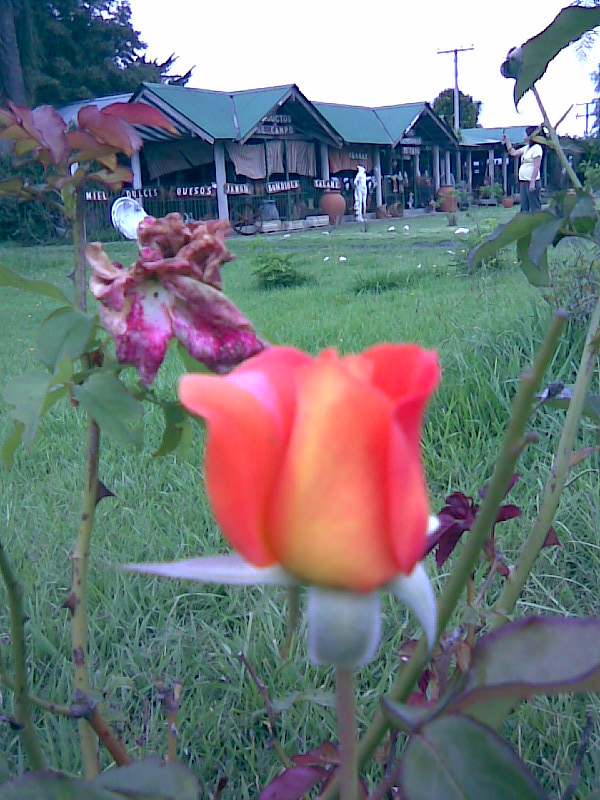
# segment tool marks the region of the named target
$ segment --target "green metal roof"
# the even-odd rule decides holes
[[[214,139],[236,139],[239,134],[235,127],[233,109],[233,102],[231,97],[228,93],[172,85],[144,83],[134,96],[143,95],[145,89],[161,101],[169,105],[179,114],[204,131]]]
[[[388,132],[394,145],[398,142],[423,111],[425,107],[425,102],[418,102],[406,104],[375,108],[374,111]]]
[[[520,144],[526,140],[526,126],[510,126],[505,128],[479,128],[461,129],[460,134],[460,144],[467,146],[491,146],[502,143],[502,136],[504,132],[513,144]]]
[[[291,96],[301,103],[318,124],[322,126],[335,143],[339,143],[339,136],[336,130],[332,129],[326,118],[318,112],[294,84],[231,92],[224,92],[161,84],[142,83],[132,98],[156,103],[167,115],[171,111],[179,125],[185,127],[186,120],[213,140],[243,140],[249,137],[255,128],[269,112],[277,109]],[[200,133],[190,129],[188,133]]]
[[[390,134],[372,108],[316,102],[312,104],[338,132],[345,141],[350,143],[390,145]]]
[[[274,108],[285,99],[295,89],[294,85],[290,85],[235,92],[231,93],[239,130],[239,136],[244,139],[258,123]]]

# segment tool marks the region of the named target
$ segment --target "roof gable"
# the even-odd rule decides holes
[[[402,137],[418,119],[425,107],[425,102],[416,102],[413,103],[375,108],[374,111],[390,135],[391,143],[395,146]]]
[[[316,102],[312,104],[338,132],[344,141],[351,143],[389,145],[391,142],[389,133],[373,109],[365,107]]]

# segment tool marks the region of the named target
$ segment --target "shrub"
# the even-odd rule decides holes
[[[588,249],[579,241],[563,241],[557,251],[557,258],[553,259],[550,265],[550,272],[553,297],[546,298],[554,301],[557,307],[565,310],[569,314],[572,325],[576,328],[587,328],[593,310],[597,301],[598,291],[600,284],[600,261],[591,258]]]
[[[254,266],[253,273],[260,289],[286,288],[301,286],[307,284],[308,278],[293,263],[291,255],[283,253],[270,249],[257,248],[252,256],[252,262]]]

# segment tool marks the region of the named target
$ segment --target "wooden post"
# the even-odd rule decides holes
[[[506,153],[503,153],[502,160],[502,178],[503,190],[505,194],[508,194],[507,170],[508,157]]]
[[[495,176],[494,153],[493,147],[488,150],[488,174],[491,186],[494,182]]]
[[[382,176],[381,163],[380,150],[378,146],[375,146],[373,158],[374,166],[374,173],[376,192],[376,205],[377,207],[381,206],[383,202],[382,187]]]
[[[225,160],[225,149],[224,142],[220,141],[215,141],[214,146],[215,180],[217,185],[217,202],[219,219],[229,219],[229,215],[228,198],[225,192],[226,175]]]
[[[468,149],[467,156],[467,191],[472,192],[473,185],[472,174],[472,151]]]
[[[445,165],[445,183],[450,186],[451,182],[450,176],[451,174],[451,155],[449,150],[447,150],[444,157]]]
[[[140,157],[139,152],[134,152],[131,157],[131,169],[133,173],[133,180],[132,185],[134,189],[140,189],[142,186],[141,168]]]
[[[433,174],[434,188],[434,192],[436,195],[440,187],[440,150],[438,145],[433,145]]]
[[[329,164],[328,149],[329,149],[327,143],[320,142],[320,151],[321,173],[321,178],[324,180],[329,180],[330,178]]]

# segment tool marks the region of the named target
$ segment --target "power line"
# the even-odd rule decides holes
[[[584,117],[586,121],[585,126],[585,136],[587,137],[589,134],[589,120],[590,116],[597,116],[597,101],[588,101],[588,102],[576,104],[576,107],[585,107],[585,113],[580,114],[576,114],[576,119]],[[596,109],[591,112],[589,110],[590,106]]]
[[[458,133],[460,126],[460,107],[459,100],[458,77],[458,52],[474,51],[474,46],[472,45],[468,47],[460,47],[447,50],[438,50],[436,54],[445,54],[454,53],[454,127],[456,133]]]

